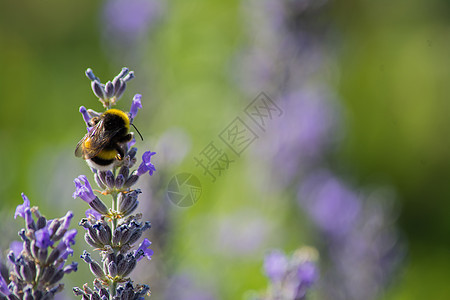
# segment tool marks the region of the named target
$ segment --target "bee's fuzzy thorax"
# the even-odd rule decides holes
[[[115,109],[109,109],[103,114],[105,115],[109,114],[118,116],[124,121],[124,125],[127,129],[128,131],[130,128],[130,120],[128,114],[122,111],[123,110]]]

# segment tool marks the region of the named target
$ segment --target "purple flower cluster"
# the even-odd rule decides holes
[[[74,288],[74,293],[84,299],[140,299],[150,292],[148,285],[135,285],[128,276],[134,269],[139,261],[145,256],[149,261],[153,254],[153,250],[149,248],[151,243],[147,238],[142,241],[136,250],[132,250],[145,231],[151,227],[150,221],[141,222],[142,214],[132,215],[139,205],[138,196],[142,192],[138,189],[132,189],[139,179],[147,173],[151,176],[156,169],[151,160],[155,152],[148,151],[143,153],[141,162],[135,169],[137,149],[132,141],[121,145],[125,150],[125,156],[116,160],[110,169],[102,170],[92,169],[95,181],[100,190],[101,195],[110,195],[112,199],[112,206],[108,207],[94,192],[90,183],[85,175],[81,175],[74,180],[76,190],[73,195],[74,198],[80,198],[91,206],[86,212],[86,218],[82,219],[80,224],[85,230],[84,236],[86,243],[95,249],[100,251],[102,260],[101,264],[92,259],[86,250],[81,257],[89,266],[95,277],[94,282],[94,290],[85,285],[81,288]],[[129,72],[127,68],[123,68],[113,81],[102,85],[90,68],[85,72],[92,83],[93,91],[105,108],[109,109],[115,104],[122,93],[127,81],[133,77],[133,72]],[[130,122],[136,117],[138,109],[142,108],[141,95],[137,94],[134,97],[129,114]],[[81,107],[80,111],[89,129],[91,118],[96,117],[102,114]]]
[[[389,199],[388,193],[382,190],[357,193],[348,185],[329,171],[320,170],[306,178],[299,190],[299,201],[321,233],[332,268],[328,270],[328,278],[323,284],[327,297],[334,299],[373,299],[381,292],[382,288],[390,278],[393,271],[398,265],[402,252],[397,242],[398,238],[395,230],[389,226],[393,223],[393,216],[383,199]]]
[[[279,250],[274,250],[266,256],[264,263],[264,270],[271,283],[269,288],[265,295],[257,299],[274,299],[297,300],[301,300],[305,299],[307,290],[314,284],[317,282],[319,274],[315,261],[317,255],[313,249],[305,248],[300,248],[291,256],[287,256]]]
[[[397,265],[401,255],[388,201],[382,199],[393,200],[383,195],[371,199],[372,191],[361,193],[332,172],[326,170],[333,158],[336,143],[342,135],[342,113],[329,82],[334,80],[336,50],[329,46],[337,40],[329,39],[332,28],[323,16],[327,8],[327,1],[251,0],[246,2],[246,15],[251,21],[249,26],[252,42],[241,63],[244,80],[239,80],[245,91],[253,95],[262,90],[280,99],[278,104],[285,112],[282,118],[273,122],[264,140],[269,144],[259,147],[262,157],[275,165],[275,175],[271,172],[270,187],[293,187],[299,190],[298,197],[300,208],[307,214],[319,233],[322,256],[329,264],[325,264],[319,284],[321,296],[327,299],[374,299],[380,294]],[[278,255],[278,267],[274,267],[273,275],[282,270],[285,261]]]
[[[37,207],[30,207],[30,200],[22,193],[23,204],[17,206],[14,217],[22,217],[25,221],[25,228],[19,231],[19,235],[23,242],[15,242],[11,244],[11,250],[8,255],[9,260],[13,266],[9,278],[10,282],[8,286],[6,279],[0,276],[0,298],[13,300],[26,299],[38,300],[43,299],[53,299],[56,293],[63,290],[64,285],[60,282],[64,275],[77,270],[77,262],[66,265],[67,257],[73,254],[71,247],[75,242],[75,237],[78,232],[74,229],[69,229],[70,222],[73,217],[73,213],[69,211],[63,218],[48,220],[41,215]]]
[[[152,24],[161,16],[163,9],[163,2],[155,0],[111,0],[106,2],[103,9],[102,24],[102,29],[106,40],[110,45],[127,49],[133,48],[134,45],[139,41],[145,38]]]

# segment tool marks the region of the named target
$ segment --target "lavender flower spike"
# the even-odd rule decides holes
[[[151,157],[157,152],[146,151],[142,156],[142,162],[138,168],[137,171],[136,175],[139,176],[140,176],[148,172],[150,176],[154,174],[152,173],[157,170],[156,169],[155,167],[151,162]]]
[[[30,202],[26,195],[23,193],[21,194],[24,201],[25,202],[21,205],[18,205],[15,212],[14,218],[15,218],[16,220],[17,216],[22,216],[20,217],[25,218],[25,210],[28,208],[30,208]]]
[[[80,198],[89,204],[97,197],[94,194],[90,184],[85,175],[79,175],[74,181],[76,187],[76,191],[73,194],[73,198],[75,198],[79,197]]]
[[[136,116],[138,111],[138,110],[142,108],[141,100],[142,96],[143,95],[137,94],[133,97],[133,99],[132,104],[130,110],[130,116],[132,121]]]

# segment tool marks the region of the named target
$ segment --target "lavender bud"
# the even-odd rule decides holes
[[[13,251],[10,251],[7,256],[8,260],[13,264],[15,264],[16,260],[15,255]]]
[[[114,84],[110,81],[108,81],[105,85],[105,89],[106,97],[108,98],[112,98],[114,95]]]
[[[88,78],[92,81],[96,81],[94,80],[100,81],[100,79],[94,75],[94,74],[91,68],[88,68],[85,73]]]
[[[128,264],[126,259],[124,258],[119,261],[118,259],[117,266],[117,274],[121,276],[122,276],[123,273],[127,270],[127,266]]]
[[[142,231],[138,229],[138,230],[135,231],[130,237],[127,243],[131,245],[135,243],[142,235]]]
[[[127,243],[132,234],[133,232],[134,234],[134,230],[132,230],[128,228],[127,228],[123,230],[122,236],[120,241],[120,245],[121,244],[123,245]]]
[[[90,300],[101,300],[101,299],[97,292],[95,292],[91,295]]]
[[[102,224],[97,224],[93,226],[97,231],[98,236],[103,245],[107,245],[110,244],[111,238],[111,230],[109,227],[109,226]]]
[[[49,281],[49,285],[53,285],[54,284],[62,279],[64,275],[64,271],[61,269],[57,271],[56,271],[54,275]]]
[[[115,96],[117,96],[117,93],[120,89],[123,83],[123,81],[120,77],[116,76],[113,80],[112,83],[114,87]]]
[[[102,269],[98,263],[93,261],[89,264],[89,265],[92,273],[99,278],[104,278],[105,275]]]
[[[23,279],[27,282],[31,283],[33,279],[31,270],[28,264],[24,263],[20,268],[20,274]]]
[[[114,231],[112,238],[112,245],[117,245],[119,244],[122,237],[123,232],[123,228],[122,226],[118,226]]]
[[[123,81],[126,82],[127,82],[134,78],[135,76],[134,77],[134,72],[133,71],[129,72],[124,78],[123,76]]]
[[[128,74],[129,70],[128,68],[124,67],[123,67],[120,72],[116,77],[117,78],[122,78],[126,75]]]
[[[108,265],[108,271],[109,275],[113,277],[117,276],[117,266],[115,262],[113,261],[111,261]]]
[[[25,211],[25,216],[26,228],[29,230],[36,230],[36,226],[33,217],[32,219],[32,214],[30,209],[28,207]]]
[[[90,207],[99,213],[103,215],[109,214],[108,213],[108,209],[106,205],[104,204],[102,200],[101,200],[97,197],[95,197],[94,200],[93,200],[89,203]]]
[[[54,275],[56,270],[54,266],[51,265],[45,268],[44,268],[41,279],[42,282],[48,282]]]
[[[123,187],[126,188],[130,188],[132,186],[138,181],[139,178],[140,177],[134,174],[132,174],[126,181]]]
[[[126,277],[128,275],[132,272],[136,265],[136,260],[137,259],[134,258],[130,259],[126,265],[126,266],[123,273],[119,275],[123,276],[121,277]]]
[[[128,155],[130,158],[130,160],[134,158],[135,158],[135,156],[137,153],[137,149],[138,148],[134,147],[132,148],[128,151]]]
[[[124,177],[122,174],[119,174],[116,178],[115,183],[115,187],[119,189],[123,186],[125,182],[125,178]]]
[[[37,258],[39,262],[44,263],[45,263],[48,255],[48,251],[46,247],[45,249],[39,249],[38,254],[36,258]]]
[[[105,297],[108,299],[109,299],[110,295],[108,291],[104,288],[101,288],[100,291],[100,295],[102,298]]]
[[[51,264],[58,259],[61,253],[61,250],[57,248],[53,249],[53,250],[48,257],[47,262],[47,264]]]
[[[97,173],[94,174],[94,179],[96,183],[99,187],[99,188],[104,190],[105,188],[106,190],[106,185],[104,184],[100,178],[99,174]]]
[[[125,215],[131,212],[130,210],[136,204],[138,196],[141,192],[139,189],[126,193],[120,193],[118,199],[119,207],[119,211],[123,213]]]
[[[124,92],[126,89],[126,85],[125,81],[122,80],[124,79],[119,79],[118,82],[120,82],[120,87],[119,85],[118,89],[115,89],[115,96],[118,101],[122,96]]]
[[[122,166],[119,171],[119,175],[120,174],[125,178],[123,179],[127,179],[129,175],[129,168],[126,166]],[[129,157],[125,158],[128,159],[128,158]]]
[[[97,242],[94,241],[91,236],[87,233],[86,233],[84,237],[86,242],[91,246],[95,248],[101,248],[104,246],[101,243]]]
[[[39,249],[36,245],[36,240],[32,240],[34,241],[31,241],[31,245],[30,247],[31,253],[34,258],[37,258],[39,255]]]
[[[105,183],[108,188],[112,189],[114,188],[114,184],[115,182],[113,173],[109,170],[108,170],[105,175]]]
[[[62,221],[58,219],[54,219],[50,225],[48,229],[51,237],[52,238],[59,228],[62,223]]]
[[[32,289],[33,288],[29,287],[24,290],[24,294],[23,299],[26,300],[34,300],[33,296],[32,295]]]
[[[38,219],[37,224],[37,228],[38,230],[44,228],[46,226],[47,222],[45,217],[41,216]]]
[[[94,275],[100,278],[104,278],[105,275],[102,269],[98,263],[92,260],[90,255],[85,249],[83,253],[80,257],[85,261],[85,262],[89,264],[91,271]]]
[[[94,93],[97,97],[101,99],[105,99],[106,98],[106,94],[104,88],[98,80],[94,80],[93,82],[92,80],[91,86]]]
[[[86,295],[82,289],[78,287],[74,287],[72,290],[75,295],[77,296],[81,296]]]

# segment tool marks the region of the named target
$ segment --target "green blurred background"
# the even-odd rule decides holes
[[[20,192],[25,192],[47,217],[62,216],[68,208],[80,219],[85,208],[83,201],[72,199],[73,178],[89,171],[84,162],[74,157],[73,149],[86,130],[77,109],[80,105],[99,110],[100,105],[92,94],[84,70],[90,66],[103,82],[114,77],[124,65],[135,71],[137,78],[128,85],[128,89],[118,106],[127,111],[134,93],[143,93],[143,107],[135,122],[145,139],[140,148],[151,147],[167,129],[180,128],[190,137],[192,146],[179,170],[193,168],[192,158],[220,132],[250,101],[236,86],[232,77],[234,57],[248,41],[245,31],[248,21],[242,11],[242,1],[176,0],[163,2],[164,15],[155,21],[145,39],[140,40],[137,51],[131,43],[127,51],[117,51],[102,33],[102,1],[22,1],[2,0],[0,4],[0,173],[2,250],[6,249],[21,225],[20,221],[10,221],[15,206],[21,202]],[[326,17],[332,21],[342,48],[337,58],[339,74],[335,84],[346,113],[347,135],[339,152],[339,158],[361,185],[379,183],[391,185],[395,190],[401,212],[397,224],[404,236],[408,251],[404,266],[381,299],[450,299],[450,293],[450,160],[448,130],[450,123],[449,85],[450,71],[450,5],[448,1],[414,1],[344,1],[332,3]],[[205,241],[214,240],[217,221],[232,215],[239,219],[256,211],[273,224],[277,237],[269,239],[265,247],[278,247],[291,251],[311,240],[291,213],[284,194],[267,194],[255,190],[248,167],[249,161],[265,164],[264,160],[246,154],[214,184],[203,179],[203,196],[195,206],[185,209],[170,206],[171,234],[167,242],[167,253],[156,253],[154,260],[162,260],[164,272],[181,271],[194,273],[201,281],[210,283],[222,299],[241,299],[246,290],[262,290],[267,282],[260,269],[264,251],[241,256],[223,253],[221,246],[205,247]],[[66,277],[66,286],[80,285],[92,276],[81,262],[77,273]],[[80,252],[85,243],[79,235],[77,246]],[[151,201],[169,201],[162,196]],[[154,289],[153,298],[162,299]],[[266,206],[260,208],[261,198]],[[153,261],[145,267],[151,269]]]

